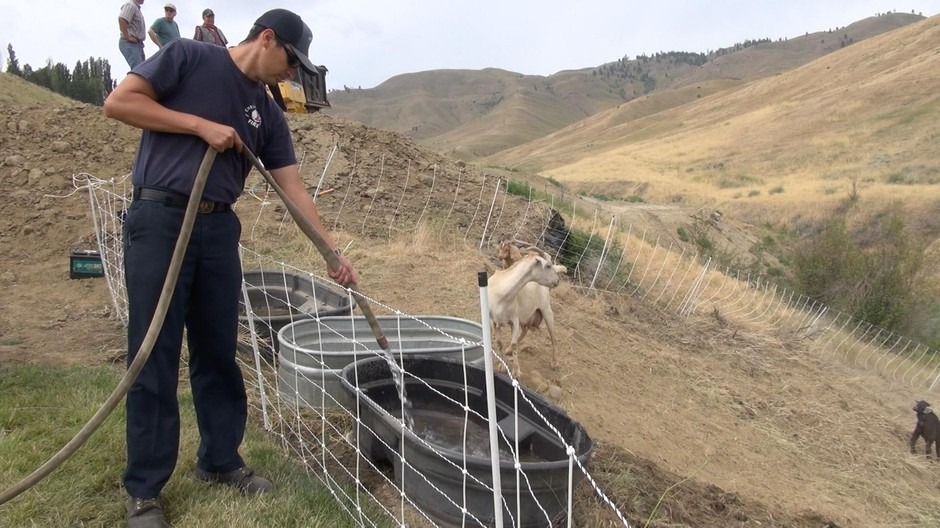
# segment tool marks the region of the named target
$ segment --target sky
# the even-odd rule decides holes
[[[665,51],[705,52],[749,39],[798,37],[806,33],[838,28],[878,13],[895,11],[933,16],[940,13],[940,0],[567,0],[478,0],[470,1],[426,0],[203,0],[197,4],[187,0],[175,0],[181,36],[191,37],[205,7],[213,8],[217,23],[232,45],[242,40],[257,17],[268,9],[279,7],[296,11],[313,30],[314,38],[309,54],[313,62],[328,67],[327,89],[371,88],[396,75],[438,69],[482,69],[492,67],[530,75],[550,75],[560,71],[592,67],[622,58]],[[0,59],[5,72],[8,57],[7,44],[12,44],[20,66],[43,67],[48,60],[72,66],[91,57],[108,59],[114,80],[121,80],[129,69],[118,49],[118,14],[123,0],[0,0],[4,15],[0,30]],[[163,15],[165,1],[145,0],[142,9],[147,26]],[[144,52],[148,57],[158,49],[148,39]]]

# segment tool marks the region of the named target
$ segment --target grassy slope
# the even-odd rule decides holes
[[[58,105],[79,104],[73,100],[60,95],[41,87],[28,82],[14,75],[6,73],[0,73],[0,103],[25,104]]]
[[[259,473],[273,479],[278,491],[268,497],[246,497],[229,488],[202,483],[191,477],[199,441],[190,391],[182,390],[179,395],[182,419],[180,461],[162,496],[168,519],[176,526],[207,527],[304,526],[355,526],[354,521],[341,509],[328,491],[312,481],[300,465],[282,456],[280,447],[255,425],[259,420],[252,420],[241,453]],[[4,396],[0,410],[0,460],[6,461],[0,469],[0,479],[5,489],[32,472],[69,441],[117,384],[120,374],[117,368],[106,366],[61,368],[48,365],[24,365],[0,368],[0,393]],[[121,404],[88,443],[53,474],[0,508],[0,526],[121,526],[124,519],[124,495],[120,483],[124,462],[124,408]]]

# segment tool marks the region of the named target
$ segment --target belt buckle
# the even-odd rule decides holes
[[[213,212],[214,208],[214,202],[207,200],[201,200],[198,207],[198,213],[209,213]]]

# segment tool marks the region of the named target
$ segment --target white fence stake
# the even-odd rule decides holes
[[[487,406],[493,487],[494,519],[494,527],[503,528],[503,519],[500,468],[496,406],[491,328],[487,293],[488,277],[485,271],[478,272],[478,281],[480,289],[481,315],[482,332],[483,336],[487,399]]]

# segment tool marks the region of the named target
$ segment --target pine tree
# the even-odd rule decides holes
[[[8,44],[7,51],[8,49],[8,55],[6,72],[15,75],[22,77],[23,73],[19,67],[19,63],[14,50],[12,44]]]
[[[100,106],[109,93],[113,90],[116,84],[112,78],[110,65],[106,59],[89,57],[87,61],[77,61],[71,70],[63,63],[53,63],[52,59],[48,59],[45,66],[34,71],[29,64],[25,64],[20,68],[11,43],[8,47],[9,55],[8,59],[7,72],[15,74],[34,84],[42,86],[60,94],[79,101]]]

